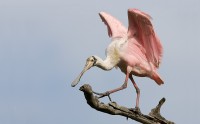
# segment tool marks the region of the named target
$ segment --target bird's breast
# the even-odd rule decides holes
[[[123,41],[119,39],[120,40],[115,40],[110,43],[106,50],[106,54],[108,58],[109,57],[111,62],[115,64],[116,66],[120,61],[120,53],[122,46],[124,42]]]

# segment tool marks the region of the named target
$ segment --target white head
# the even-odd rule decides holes
[[[84,67],[84,68],[77,78],[72,82],[71,86],[74,87],[78,84],[83,74],[92,67],[95,66],[96,66],[98,59],[98,57],[94,56],[89,57],[86,61],[86,63]]]

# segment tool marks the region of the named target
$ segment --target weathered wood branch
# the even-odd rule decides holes
[[[157,106],[153,109],[151,111],[149,114],[150,115],[139,114],[135,112],[130,110],[129,108],[121,106],[114,102],[111,102],[107,104],[105,104],[99,101],[98,97],[93,94],[92,88],[90,85],[86,84],[84,84],[84,85],[80,87],[80,90],[84,92],[84,95],[87,102],[91,107],[99,111],[113,115],[120,115],[126,117],[127,119],[129,118],[136,121],[140,122],[143,124],[174,124],[174,122],[169,121],[162,117],[160,113],[160,109],[164,102],[165,102],[165,98],[162,98]]]

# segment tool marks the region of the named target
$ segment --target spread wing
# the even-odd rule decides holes
[[[155,67],[159,67],[159,64],[161,61],[163,49],[161,43],[156,34],[154,31],[153,26],[150,20],[151,18],[149,15],[136,9],[129,9],[128,12],[129,25],[128,30],[128,38],[130,39],[134,38],[143,48],[144,50],[141,51],[146,57],[148,61],[155,65]]]
[[[109,37],[114,38],[119,37],[123,37],[127,35],[127,30],[122,24],[122,23],[112,16],[107,13],[103,12],[100,12],[99,14],[102,20],[106,25],[108,30],[108,33]]]

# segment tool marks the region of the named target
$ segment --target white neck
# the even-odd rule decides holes
[[[112,62],[110,58],[110,57],[107,56],[105,60],[102,60],[100,57],[96,56],[95,57],[97,60],[96,64],[94,65],[104,70],[110,70],[114,67],[115,67],[117,63]]]

